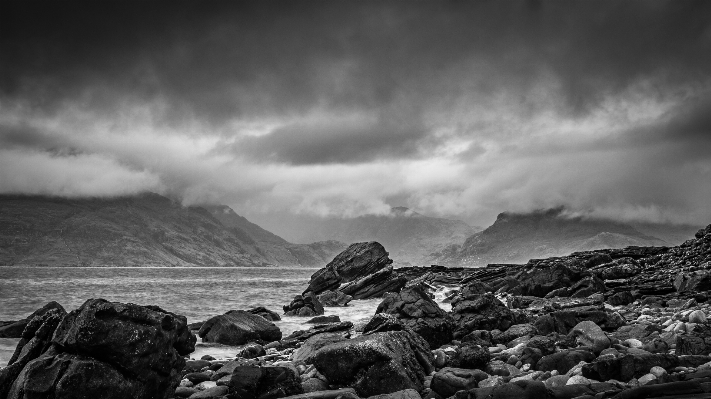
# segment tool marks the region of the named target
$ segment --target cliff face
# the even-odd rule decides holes
[[[217,218],[209,211],[200,207],[187,207],[156,194],[145,194],[136,196],[105,199],[70,199],[35,196],[0,196],[0,265],[71,266],[321,266],[346,247],[343,243],[332,242],[303,245],[292,244],[264,230],[258,235],[259,226],[253,225],[251,231],[236,225],[223,224],[223,218]]]
[[[499,214],[494,224],[486,229],[467,238],[462,245],[453,245],[433,255],[433,262],[448,265],[485,265],[489,263],[524,263],[533,258],[542,258],[564,255],[573,252],[609,248],[620,248],[630,246],[651,246],[672,244],[659,238],[643,233],[628,224],[611,221],[567,216],[561,208],[525,213],[510,213],[506,212]]]

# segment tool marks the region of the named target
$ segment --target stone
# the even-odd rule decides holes
[[[538,381],[524,380],[506,383],[492,387],[480,388],[475,388],[468,391],[471,398],[485,398],[506,399],[510,398],[521,399],[552,399],[553,397],[542,382]]]
[[[514,324],[514,314],[492,294],[486,294],[466,298],[458,297],[452,303],[452,317],[456,326],[454,338],[462,337],[475,330],[495,330],[493,329],[505,330]]]
[[[328,316],[318,316],[306,321],[306,323],[311,324],[319,324],[336,323],[340,323],[341,321],[339,316],[335,315],[330,315]]]
[[[483,348],[473,344],[463,344],[456,352],[454,356],[450,359],[449,364],[453,367],[457,368],[476,369],[481,369],[485,368],[491,357],[487,347]]]
[[[382,297],[388,293],[397,293],[408,283],[406,278],[395,273],[391,264],[374,273],[360,278],[356,280],[342,285],[339,289],[340,292],[350,296],[354,299],[365,299]]]
[[[202,338],[203,342],[213,342],[228,345],[242,345],[251,341],[265,343],[281,340],[282,334],[279,328],[271,322],[261,317],[246,311],[238,310],[233,310],[222,315],[213,317],[206,321],[200,329],[198,335]]]
[[[269,321],[280,321],[281,317],[275,312],[269,310],[264,307],[256,307],[254,308],[246,311],[248,312],[262,317]]]
[[[653,382],[653,381],[657,380],[657,377],[654,375],[650,373],[648,373],[639,378],[638,381],[639,385],[646,385]]]
[[[569,289],[570,293],[569,297],[580,298],[584,298],[596,293],[603,293],[607,290],[604,283],[598,276],[592,275],[582,279],[576,283]]]
[[[345,322],[316,325],[306,330],[299,330],[295,331],[281,341],[284,346],[295,346],[299,343],[304,341],[313,336],[324,333],[338,333],[346,338],[350,338],[350,331],[353,327],[353,323],[348,321]]]
[[[346,339],[341,333],[335,332],[330,333],[323,333],[312,336],[304,341],[302,345],[295,351],[292,358],[294,362],[303,361],[308,364],[313,363],[312,357],[317,351],[323,347],[333,343],[342,341]]]
[[[398,293],[388,294],[376,309],[376,314],[383,313],[394,315],[405,325],[420,335],[434,348],[438,347],[451,341],[454,322],[450,316],[443,310],[436,303],[422,288],[416,286],[405,289]]]
[[[26,365],[9,390],[7,399],[46,397],[47,393],[52,392],[52,397],[72,399],[73,398],[98,397],[110,399],[129,398],[170,399],[181,380],[181,372],[185,365],[184,356],[194,351],[195,338],[189,331],[185,317],[173,314],[154,306],[142,306],[106,301],[102,299],[90,299],[79,308],[66,315],[56,327],[50,349]]]
[[[328,380],[330,384],[353,387],[361,397],[394,392],[406,389],[421,391],[424,387],[424,377],[433,371],[433,358],[428,344],[423,338],[416,334],[406,331],[390,331],[365,335],[348,340],[332,343],[321,348],[312,356],[313,364]]]
[[[572,286],[574,281],[578,280],[578,273],[572,270],[563,263],[555,263],[551,265],[536,265],[527,270],[521,272],[516,278],[519,282],[518,288],[521,295],[526,295],[539,297],[543,297],[555,289]]]
[[[542,357],[538,362],[536,368],[541,371],[551,371],[556,370],[560,373],[566,373],[571,369],[582,361],[587,362],[593,361],[596,357],[592,351],[585,349],[570,349],[568,350],[564,350]]]
[[[696,310],[692,312],[691,312],[688,317],[688,321],[692,323],[705,323],[707,319],[705,313],[701,310]]]
[[[588,385],[592,383],[593,382],[589,379],[579,375],[574,375],[567,380],[566,385],[572,385],[581,384]]]
[[[675,353],[678,355],[702,355],[711,353],[711,337],[707,334],[700,335],[692,334],[676,334],[676,349]]]
[[[631,292],[627,291],[623,291],[614,294],[607,299],[607,301],[610,305],[617,306],[627,305],[635,301],[635,299]]]
[[[303,295],[296,295],[289,305],[282,306],[286,316],[294,316],[311,317],[325,314],[324,313],[324,309],[317,296],[312,293],[307,293]]]
[[[705,271],[696,271],[698,272],[678,274],[674,280],[673,285],[677,292],[699,292],[711,290],[711,272]]]
[[[237,356],[247,359],[251,359],[266,355],[266,352],[263,346],[258,344],[249,344],[242,349]]]
[[[65,309],[58,303],[54,301],[51,301],[35,311],[26,318],[21,320],[8,323],[0,326],[0,338],[22,338],[23,331],[29,322],[37,316],[41,316],[53,309],[59,310],[61,313],[66,314]]]
[[[368,397],[367,399],[422,399],[420,395],[416,390],[412,389],[404,389],[406,390],[397,391],[392,393],[386,394],[376,395]]]
[[[347,306],[349,302],[353,299],[350,295],[345,294],[340,291],[334,291],[328,290],[318,295],[318,299],[324,307],[342,307]]]
[[[505,331],[498,334],[492,335],[493,342],[505,344],[517,338],[525,336],[531,336],[539,334],[537,328],[530,324],[518,324],[510,327]]]
[[[290,367],[269,366],[265,367],[255,366],[237,366],[224,383],[229,389],[230,395],[239,398],[253,398],[266,397],[275,398],[301,394],[303,393],[303,388],[299,377]]]
[[[229,392],[229,388],[226,386],[216,386],[214,387],[208,388],[204,390],[196,392],[189,397],[189,399],[203,399],[216,398],[220,398],[224,396]]]
[[[380,243],[374,242],[361,242],[352,244],[345,250],[339,254],[325,267],[319,270],[312,275],[308,287],[304,293],[310,292],[318,294],[328,290],[334,290],[340,287],[341,283],[347,283],[372,274],[390,265],[392,262],[384,248]]]
[[[430,387],[434,391],[442,397],[446,398],[454,395],[457,391],[464,390],[468,390],[477,387],[479,382],[490,377],[481,370],[476,370],[450,367],[446,367],[434,374]]]
[[[493,375],[495,376],[490,376],[487,378],[479,382],[478,387],[481,388],[489,388],[505,384],[506,382],[504,377]]]
[[[598,325],[591,321],[586,320],[579,323],[571,330],[571,334],[575,337],[578,343],[582,345],[591,347],[594,353],[598,353],[611,346],[611,341]]]
[[[582,373],[585,377],[601,381],[605,381],[613,379],[621,381],[628,381],[634,378],[639,378],[648,373],[652,367],[657,366],[667,369],[673,368],[679,366],[679,360],[675,355],[661,354],[642,353],[632,354],[628,354],[614,358],[599,358],[583,367]]]
[[[571,378],[567,375],[563,374],[564,375],[560,375],[552,376],[549,378],[544,382],[546,387],[549,388],[554,388],[563,386],[567,385],[567,381]]]

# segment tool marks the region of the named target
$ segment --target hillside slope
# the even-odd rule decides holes
[[[620,248],[630,246],[642,246],[669,245],[666,241],[643,233],[628,224],[610,221],[566,216],[562,207],[528,213],[512,213],[506,212],[499,214],[494,224],[486,229],[467,238],[462,245],[452,245],[444,250],[433,254],[433,262],[445,265],[481,266],[491,263],[524,263],[533,258],[544,258],[568,254],[572,252],[608,248]]]
[[[156,194],[104,199],[73,199],[6,195],[0,196],[0,265],[73,266],[322,266],[346,246],[340,243],[319,243],[307,245],[295,245],[273,238],[273,242],[262,243],[247,232],[226,226],[206,209],[198,207],[187,207]]]

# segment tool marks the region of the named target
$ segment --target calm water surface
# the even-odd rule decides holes
[[[24,318],[51,300],[59,302],[68,311],[76,309],[89,298],[103,298],[110,301],[127,302],[143,305],[157,305],[168,311],[186,316],[189,322],[201,321],[234,309],[247,309],[261,305],[282,315],[282,305],[288,303],[305,289],[311,276],[317,269],[293,268],[51,268],[0,267],[0,320],[16,320]],[[350,306],[342,308],[326,308],[326,315],[339,315],[343,321],[359,322],[370,318],[381,299],[352,301]],[[309,328],[304,322],[308,318],[282,317],[282,321],[276,322],[285,336],[296,330]],[[0,339],[0,367],[7,363],[18,340],[12,339]],[[216,349],[199,348],[195,355],[216,352]],[[225,351],[235,353],[230,348]]]

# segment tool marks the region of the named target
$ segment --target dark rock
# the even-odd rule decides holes
[[[344,294],[343,292],[337,291],[332,291],[328,290],[318,295],[318,298],[324,307],[342,307],[347,305],[353,298],[349,295]]]
[[[8,323],[4,325],[0,326],[0,338],[21,338],[24,330],[28,323],[35,317],[40,316],[53,309],[58,309],[61,313],[66,314],[65,309],[58,303],[52,300],[41,308],[34,311],[31,315],[24,319],[17,321]]]
[[[447,398],[453,395],[460,390],[468,390],[477,387],[478,382],[489,376],[481,370],[476,370],[448,367],[446,367],[434,374],[430,385],[432,389],[443,398]]]
[[[593,362],[583,366],[582,372],[584,377],[599,380],[606,380],[615,379],[621,381],[628,381],[633,378],[638,378],[648,373],[651,368],[655,366],[659,366],[666,369],[670,369],[678,366],[679,361],[676,356],[667,354],[635,353],[614,358],[604,357],[597,359]]]
[[[553,399],[552,395],[546,388],[543,382],[528,380],[522,380],[511,383],[507,383],[498,386],[486,388],[475,388],[467,391],[467,396],[462,396],[462,398],[473,399],[483,398],[506,399]],[[461,398],[457,395],[457,399]]]
[[[544,356],[549,355],[555,352],[556,344],[554,339],[550,337],[546,336],[537,335],[532,337],[526,343],[526,347],[539,349]]]
[[[461,343],[471,343],[482,346],[487,347],[493,346],[493,340],[491,332],[484,330],[475,330],[460,338]]]
[[[673,284],[677,292],[699,292],[711,290],[711,272],[707,271],[699,271],[691,273],[677,275]]]
[[[184,356],[194,351],[195,338],[188,330],[185,317],[172,314],[154,306],[142,306],[108,302],[101,299],[91,299],[64,317],[55,330],[52,341],[52,347],[39,357],[29,362],[14,382],[8,394],[8,399],[57,397],[70,399],[95,397],[108,398],[171,398],[181,376],[180,372],[185,364]]]
[[[5,398],[9,390],[12,383],[16,380],[20,373],[27,364],[38,357],[48,349],[51,343],[52,337],[57,326],[66,314],[64,310],[55,308],[34,317],[28,322],[22,334],[22,337],[16,348],[14,353],[9,362],[7,367],[0,369],[0,398]]]
[[[238,356],[247,359],[251,359],[266,355],[266,352],[263,346],[258,344],[249,344],[241,350]]]
[[[550,315],[545,315],[540,317],[534,322],[534,326],[538,329],[541,334],[548,334],[552,332],[556,332],[562,334],[568,334],[573,327],[583,321],[592,321],[604,330],[614,330],[622,326],[626,322],[623,318],[613,312],[605,310],[603,306],[582,306],[580,307],[552,312]]]
[[[392,293],[387,295],[376,310],[376,314],[385,313],[394,315],[415,332],[421,335],[428,342],[431,347],[435,348],[451,341],[452,337],[453,322],[450,316],[438,306],[436,302],[420,287],[414,287],[403,290],[398,294]]]
[[[678,334],[676,338],[676,348],[675,353],[678,355],[705,355],[711,353],[711,335],[703,334],[692,334],[686,335]]]
[[[282,334],[278,327],[271,322],[261,317],[246,311],[238,310],[233,310],[222,315],[213,317],[206,321],[197,334],[202,338],[203,342],[214,342],[227,345],[241,345],[251,341],[258,342],[269,342],[281,340]]]
[[[538,330],[534,326],[530,324],[519,324],[509,327],[506,331],[496,334],[492,335],[493,342],[499,344],[505,344],[517,338],[525,336],[532,336],[538,334]]]
[[[307,330],[297,330],[282,340],[282,343],[289,345],[305,341],[309,338],[315,335],[325,333],[337,332],[341,334],[345,337],[350,337],[350,331],[353,326],[352,322],[342,322],[340,323],[336,323],[317,325]]]
[[[465,298],[484,294],[495,291],[491,285],[490,285],[477,279],[473,279],[463,286],[460,292],[460,295]]]
[[[412,389],[403,390],[387,394],[376,395],[368,397],[367,399],[422,399],[420,395],[416,390]]]
[[[311,324],[319,324],[336,323],[340,323],[341,321],[339,316],[335,315],[330,315],[328,316],[318,316],[306,321],[306,323]]]
[[[308,288],[303,293],[311,292],[319,294],[327,290],[336,290],[341,284],[357,280],[361,278],[372,274],[384,268],[392,262],[383,246],[376,242],[363,242],[352,244],[345,250],[335,257],[326,267],[319,270],[312,275]]]
[[[297,295],[291,303],[283,307],[285,315],[294,316],[312,317],[324,314],[324,308],[316,296],[312,293],[308,293],[303,295]]]
[[[607,302],[611,305],[616,306],[627,305],[635,301],[634,295],[629,291],[623,291],[614,294],[607,299]]]
[[[406,389],[422,390],[425,376],[433,370],[433,357],[426,341],[418,335],[405,331],[390,331],[392,332],[377,333],[361,336],[353,339],[337,342],[324,346],[313,355],[313,363],[321,374],[325,376],[331,384],[342,385],[353,387],[360,396],[368,396],[399,391]]]
[[[233,372],[225,384],[228,388],[231,396],[237,398],[262,398],[267,399],[284,397],[303,393],[300,378],[295,374],[293,370],[287,367],[278,367],[240,366],[235,368]]]
[[[565,287],[569,287],[579,278],[579,273],[573,270],[562,262],[557,262],[550,265],[536,265],[528,269],[521,272],[517,277],[519,294],[539,297],[543,297],[553,290]]]
[[[253,314],[258,315],[269,321],[280,321],[281,317],[275,312],[269,310],[264,307],[257,307],[246,311]]]
[[[570,294],[569,296],[577,298],[584,298],[596,293],[604,293],[606,289],[604,282],[598,277],[594,275],[584,278],[573,285],[570,289]]]
[[[343,333],[334,332],[330,333],[323,333],[312,336],[304,341],[302,345],[295,351],[292,359],[294,362],[303,361],[307,364],[313,364],[312,357],[317,351],[323,347],[333,343],[342,341],[348,339],[341,334]]]
[[[363,328],[363,334],[370,334],[378,332],[397,331],[409,330],[402,320],[391,314],[385,313],[377,313]]]
[[[359,279],[345,284],[340,287],[339,291],[350,296],[354,299],[364,299],[381,297],[390,292],[399,292],[407,283],[406,278],[393,273],[393,267],[389,265],[384,268],[372,274],[363,277]]]
[[[458,348],[455,354],[451,359],[449,363],[452,367],[474,369],[483,369],[491,359],[488,348],[479,346],[474,344],[464,344]]]
[[[570,349],[568,350],[564,350],[548,355],[542,357],[537,363],[537,369],[541,371],[551,371],[556,370],[563,374],[567,372],[581,361],[590,362],[596,358],[595,354],[592,351],[584,349]]]
[[[200,359],[202,360],[187,360],[185,364],[184,370],[191,372],[194,371],[199,371],[206,367],[210,367],[211,363],[210,361],[204,360]]]
[[[486,294],[465,298],[459,297],[453,301],[452,317],[456,325],[454,338],[461,337],[474,330],[495,330],[493,329],[505,330],[514,324],[514,316],[512,312],[492,294]]]
[[[184,379],[188,379],[191,383],[196,384],[198,384],[205,381],[209,381],[210,379],[210,375],[206,373],[202,372],[192,372],[194,373],[189,373],[183,376]]]
[[[229,388],[225,386],[215,386],[195,393],[188,398],[193,399],[208,399],[215,398],[215,399],[224,397],[225,395],[229,393]]]

